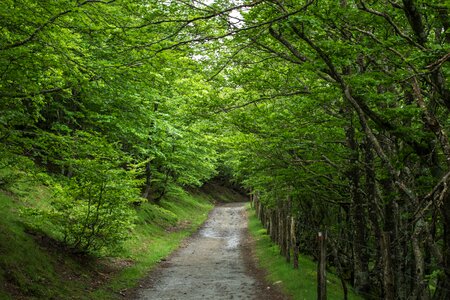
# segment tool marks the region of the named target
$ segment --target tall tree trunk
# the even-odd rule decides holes
[[[358,164],[359,158],[358,144],[355,137],[355,130],[352,123],[352,114],[350,114],[350,125],[347,126],[346,133],[347,144],[351,151],[351,155],[349,161],[350,169],[348,172],[348,176],[350,180],[350,188],[352,200],[351,211],[352,232],[354,233],[353,241],[354,271],[354,287],[359,292],[368,293],[370,284],[369,280],[367,242],[366,215],[365,206],[366,206],[365,199],[361,194],[360,179],[360,168]]]
[[[376,177],[374,161],[374,155],[371,144],[367,139],[364,144],[365,160],[365,191],[367,196],[368,210],[368,214],[371,225],[376,243],[375,249],[374,266],[375,274],[376,278],[375,282],[383,282],[383,275],[381,272],[377,272],[378,267],[381,263],[381,251],[380,247],[381,241],[381,222],[384,218],[383,212],[380,205],[376,183]]]
[[[442,249],[443,263],[443,274],[439,279],[438,286],[437,290],[433,299],[439,300],[450,299],[450,197],[447,195],[443,201],[440,211],[441,211],[443,227],[443,245]]]
[[[151,168],[151,163],[149,160],[146,165],[145,172],[145,185],[144,190],[142,194],[142,197],[146,199],[149,199],[151,188],[151,181],[152,177]]]
[[[290,217],[290,211],[289,213],[290,207],[289,202],[287,202],[286,205],[285,209],[286,209],[284,222],[285,226],[284,226],[285,246],[285,252],[286,262],[289,263],[290,263],[291,259],[291,249],[290,222],[291,218]]]
[[[423,222],[421,219],[416,225],[413,233],[411,239],[412,246],[414,258],[414,282],[415,280],[414,288],[409,298],[409,299],[426,300],[430,298],[427,292],[427,288],[428,284],[424,279],[425,271],[425,264],[423,252],[421,243],[423,234]]]
[[[448,192],[448,184],[449,184],[447,175],[442,178],[442,186],[438,195],[434,197],[438,201],[434,204],[439,206],[441,214],[444,234],[443,235],[443,246],[442,250],[443,260],[443,271],[444,275],[440,278],[438,287],[436,294],[437,299],[450,299],[450,196]],[[423,119],[428,128],[434,133],[439,142],[444,155],[445,160],[448,170],[450,170],[450,145],[449,138],[447,133],[440,123],[436,115],[428,107],[424,100],[419,83],[415,76],[412,80],[412,86],[418,106],[422,109],[423,115]]]
[[[278,208],[279,224],[279,230],[278,243],[280,247],[280,254],[283,256],[285,256],[285,249],[286,251],[285,244],[285,236],[284,227],[285,219],[284,205],[280,208]]]
[[[389,232],[382,232],[381,235],[381,246],[380,244],[382,254],[383,268],[383,287],[384,295],[383,299],[388,300],[392,300],[396,299],[395,294],[394,276],[392,270],[391,256],[390,245],[391,245],[390,240],[390,236]]]

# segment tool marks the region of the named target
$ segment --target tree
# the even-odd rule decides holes
[[[0,43],[1,80],[0,89],[0,137],[8,152],[2,153],[1,161],[9,162],[26,155],[54,178],[53,187],[59,196],[48,213],[61,233],[67,245],[79,251],[97,251],[109,246],[113,247],[125,236],[133,222],[134,206],[142,201],[141,195],[150,200],[158,200],[165,195],[172,185],[199,185],[215,174],[215,151],[211,147],[213,138],[199,135],[203,122],[197,118],[179,118],[189,112],[188,100],[209,86],[198,82],[201,76],[184,83],[187,74],[194,74],[196,67],[189,56],[189,49],[182,53],[174,51],[160,51],[168,43],[164,37],[172,32],[173,26],[166,23],[176,7],[157,1],[141,1],[130,3],[126,1],[23,1],[4,1],[0,6],[2,35]]]
[[[231,122],[240,130],[263,139],[256,152],[268,152],[261,155],[262,161],[248,158],[253,153],[239,147],[235,154],[241,156],[243,163],[236,165],[236,173],[242,176],[248,187],[263,195],[268,207],[274,207],[273,202],[283,202],[287,184],[294,178],[302,178],[311,171],[305,168],[298,174],[276,179],[282,167],[274,162],[293,151],[281,147],[284,143],[272,143],[282,136],[286,129],[276,130],[276,120],[303,124],[296,119],[287,118],[281,111],[271,112],[274,105],[286,107],[285,98],[299,106],[298,94],[309,91],[311,99],[325,97],[325,104],[318,101],[314,107],[342,121],[336,128],[345,132],[346,151],[343,157],[335,157],[326,152],[319,152],[319,157],[336,168],[347,181],[345,192],[352,201],[345,203],[336,202],[336,210],[329,212],[331,218],[321,209],[324,201],[311,201],[317,196],[307,195],[310,202],[306,209],[319,211],[315,220],[302,221],[311,225],[333,226],[343,209],[347,216],[343,225],[351,235],[336,234],[336,242],[349,239],[350,247],[344,243],[340,247],[347,258],[341,260],[350,268],[355,287],[365,293],[377,283],[367,281],[372,277],[382,284],[372,291],[380,290],[385,298],[427,298],[437,282],[426,280],[438,274],[438,287],[433,297],[445,300],[449,281],[446,264],[449,243],[440,239],[439,232],[445,233],[448,228],[446,202],[448,136],[446,127],[447,111],[448,69],[444,62],[448,60],[448,6],[439,2],[408,1],[370,4],[362,0],[354,3],[325,1],[318,4],[314,1],[257,1],[233,7],[228,3],[216,3],[222,6],[213,14],[203,13],[203,18],[214,20],[219,15],[227,25],[226,29],[207,32],[202,38],[206,48],[217,49],[217,45],[224,44],[232,48],[223,52],[227,57],[217,60],[215,55],[209,56],[223,76],[211,72],[218,84],[225,82],[227,86],[220,95],[225,103],[221,106],[223,110],[243,108],[247,113],[237,113]],[[315,178],[307,184],[293,187],[302,192],[314,184],[326,190],[327,184]],[[272,116],[264,121],[271,130],[263,130],[254,120],[262,118],[255,107]],[[229,16],[229,10],[241,10],[241,21],[237,26]],[[308,149],[316,153],[322,150],[318,138]],[[365,241],[372,231],[376,239]],[[370,227],[365,226],[364,218],[371,220]],[[440,210],[440,218],[433,218],[436,210]],[[303,118],[311,112],[307,110],[300,114]],[[376,266],[369,271],[369,260]],[[320,167],[312,164],[315,174]],[[322,134],[323,128],[311,130]],[[437,245],[442,245],[440,252]]]

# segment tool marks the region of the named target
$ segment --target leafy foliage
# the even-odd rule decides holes
[[[75,250],[85,252],[92,252],[114,247],[127,238],[132,229],[134,217],[134,210],[131,204],[139,201],[136,189],[136,181],[130,171],[126,171],[118,169],[108,169],[97,161],[84,161],[77,166],[81,172],[70,179],[64,187],[59,186],[56,192],[55,199],[52,203],[52,208],[49,213],[50,218],[62,233],[64,243]]]
[[[47,182],[54,194],[51,208],[37,205],[28,212],[36,216],[34,226],[57,237],[76,251],[101,253],[115,248],[129,235],[135,221],[135,206],[147,199],[159,200],[172,190],[171,185],[198,186],[215,174],[216,159],[210,136],[202,136],[201,131],[207,125],[196,118],[181,117],[189,110],[188,101],[196,101],[197,91],[206,88],[198,74],[196,80],[189,80],[186,75],[197,73],[195,63],[183,54],[170,51],[155,55],[164,42],[157,42],[172,28],[164,24],[145,25],[155,18],[164,17],[172,7],[157,1],[142,1],[131,3],[127,1],[23,1],[4,1],[0,6],[1,21],[0,60],[2,79],[0,85],[0,138],[6,151],[2,152],[0,160],[8,165],[31,159],[52,177]],[[12,173],[0,174],[2,188],[6,189],[19,179]],[[53,230],[45,230],[49,226],[54,226]]]
[[[450,295],[450,216],[449,169],[450,153],[448,112],[450,107],[448,50],[449,40],[448,4],[440,0],[368,1],[240,1],[218,0],[206,3],[199,1],[21,1],[2,1],[0,24],[0,139],[6,151],[0,155],[0,162],[20,161],[14,157],[26,157],[40,166],[55,178],[54,187],[60,192],[52,213],[69,245],[84,248],[88,245],[98,248],[122,236],[132,222],[131,202],[139,203],[142,198],[159,203],[173,191],[175,186],[198,186],[222,170],[254,192],[268,209],[281,211],[288,203],[290,214],[307,228],[327,227],[337,249],[336,263],[342,266],[342,281],[351,280],[359,291],[390,299],[425,298],[447,299]],[[313,252],[314,240],[311,232],[299,236],[307,252]],[[1,175],[4,188],[16,180]],[[381,266],[392,265],[392,272],[381,272]],[[72,221],[65,228],[62,223],[63,217]],[[391,252],[399,254],[387,262]]]

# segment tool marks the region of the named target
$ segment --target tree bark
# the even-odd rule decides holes
[[[354,260],[353,268],[354,270],[354,286],[356,291],[368,294],[370,285],[369,280],[368,262],[367,243],[366,213],[365,208],[366,204],[365,199],[361,194],[360,179],[360,168],[358,165],[359,157],[358,144],[355,138],[355,130],[351,121],[351,113],[350,115],[350,125],[347,126],[346,133],[347,144],[351,152],[349,163],[350,168],[348,172],[348,175],[350,183],[350,190],[352,199],[351,212],[351,220],[353,236],[353,249],[352,249]]]
[[[383,294],[385,300],[392,300],[396,299],[395,296],[394,278],[392,270],[391,257],[390,244],[390,237],[389,232],[384,232],[384,230],[381,234],[381,246],[383,266],[383,286],[384,296]]]
[[[293,250],[293,267],[294,269],[298,269],[299,267],[299,246],[297,240],[297,234],[295,218],[292,215],[291,220],[291,229],[290,227],[291,233],[290,232],[291,239],[291,243]]]
[[[151,163],[150,161],[146,164],[145,173],[145,181],[146,179],[144,190],[142,194],[142,197],[146,199],[149,199],[151,188],[151,181],[152,177],[151,168]]]

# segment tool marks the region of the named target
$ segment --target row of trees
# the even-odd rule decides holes
[[[198,184],[214,175],[216,165],[259,196],[261,206],[274,215],[294,218],[301,252],[313,254],[316,230],[326,230],[335,250],[335,263],[342,278],[350,281],[361,294],[390,299],[450,299],[450,202],[449,195],[450,145],[448,140],[450,97],[448,84],[450,27],[447,3],[443,0],[329,1],[325,0],[107,1],[40,1],[22,0],[1,2],[0,75],[0,135],[3,166],[13,162],[17,155],[25,156],[57,176],[56,190],[60,190],[51,215],[60,220],[72,220],[63,237],[75,247],[90,245],[89,237],[98,236],[88,220],[104,224],[94,213],[128,215],[129,202],[140,202],[141,197],[159,200],[173,181],[183,185]],[[110,217],[125,224],[130,218]]]
[[[350,281],[363,296],[388,299],[446,299],[450,297],[450,203],[448,186],[450,178],[450,144],[448,140],[450,91],[448,86],[450,37],[448,5],[445,1],[404,0],[400,1],[273,1],[216,1],[212,4],[195,1],[186,5],[186,9],[197,11],[198,16],[182,22],[202,30],[196,37],[184,36],[172,42],[174,47],[189,42],[202,42],[201,51],[212,50],[214,54],[199,56],[215,87],[215,97],[205,104],[211,111],[226,112],[218,117],[228,130],[220,132],[228,148],[223,154],[225,164],[243,184],[257,194],[265,211],[278,220],[276,224],[289,225],[289,219],[279,221],[283,216],[294,217],[299,228],[297,236],[302,253],[314,254],[316,232],[326,230],[336,255],[335,264],[343,278]],[[204,31],[205,20],[209,20],[210,30]]]
[[[216,117],[228,130],[218,132],[228,147],[223,152],[223,161],[245,185],[260,194],[265,206],[281,211],[281,215],[295,215],[304,229],[297,238],[302,242],[304,252],[313,253],[315,229],[326,228],[330,234],[343,277],[350,280],[361,293],[393,299],[418,298],[446,299],[450,290],[450,261],[448,181],[449,160],[448,125],[449,90],[448,85],[448,7],[442,1],[389,1],[372,4],[364,1],[335,3],[330,1],[258,1],[235,3],[226,0],[210,3],[174,1],[170,3],[171,10],[150,21],[147,27],[163,22],[167,27],[161,42],[168,41],[161,49],[185,49],[189,44],[196,60],[202,66],[214,89],[200,94],[197,112],[227,112]]]
[[[171,10],[170,4],[159,1],[47,1],[21,0],[17,1],[2,1],[0,5],[0,142],[1,185],[5,188],[19,178],[10,175],[11,168],[16,168],[17,174],[34,170],[33,164],[42,169],[38,175],[48,185],[53,195],[51,206],[30,213],[41,216],[39,223],[48,227],[48,219],[57,230],[46,229],[77,251],[95,251],[113,247],[128,235],[133,224],[134,206],[145,200],[159,201],[170,189],[173,184],[197,186],[215,174],[216,157],[213,138],[199,133],[208,125],[208,121],[192,118],[188,102],[200,96],[207,97],[207,91],[188,51],[181,53],[169,51],[156,55],[164,45],[158,42],[167,30],[165,25],[147,27],[148,21]]]

